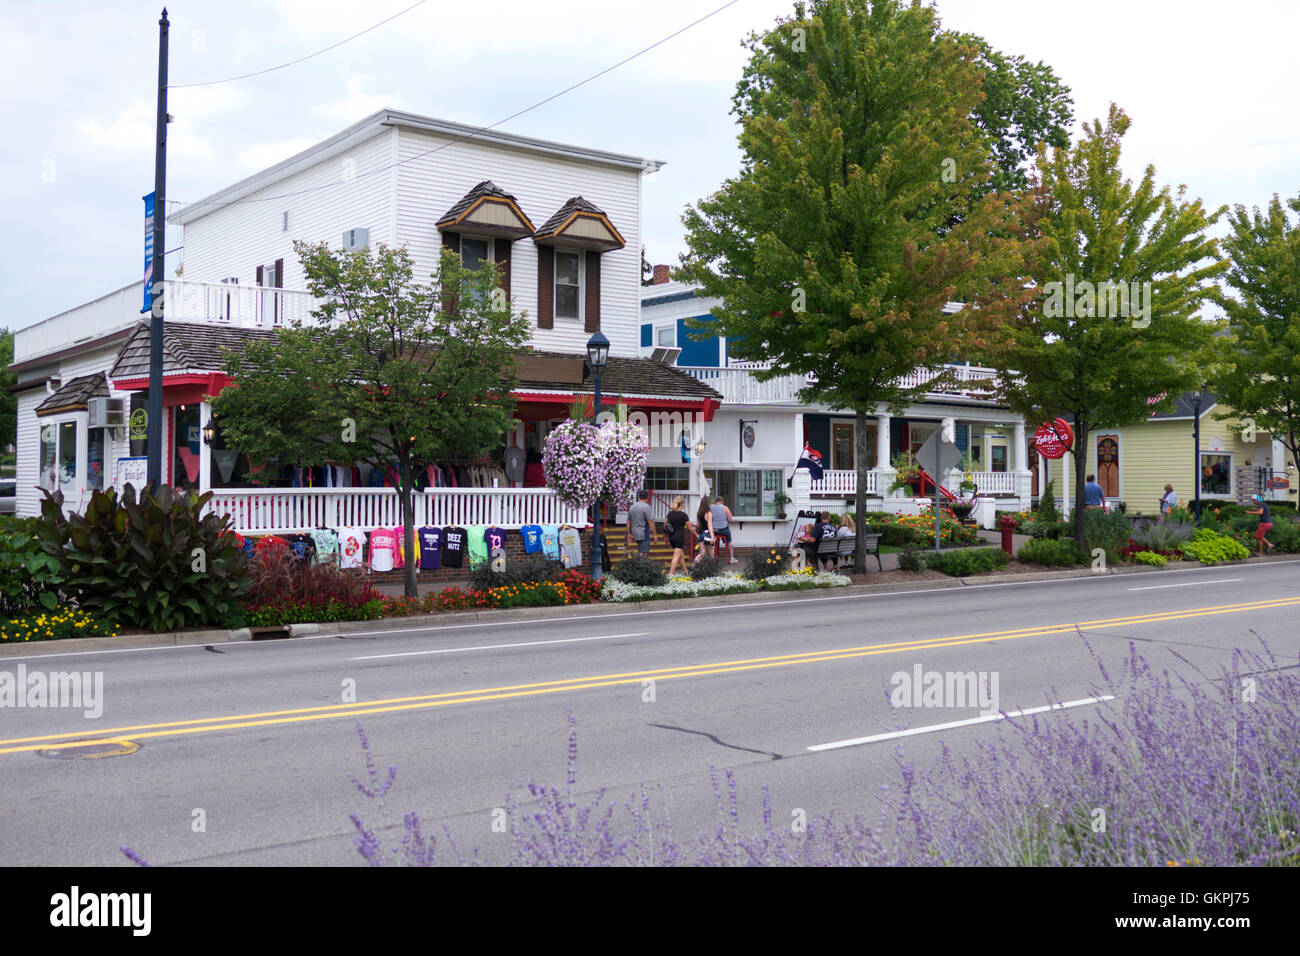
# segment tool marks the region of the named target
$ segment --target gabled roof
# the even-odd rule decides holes
[[[514,240],[533,235],[534,227],[513,196],[505,192],[490,181],[482,181],[474,187],[442,216],[436,225],[439,230],[458,229],[468,229],[478,233],[508,238]]]
[[[164,325],[163,350],[163,375],[207,374],[221,371],[225,364],[222,348],[241,350],[248,342],[271,338],[275,333],[270,330],[229,327],[206,324],[170,322]],[[109,374],[115,380],[129,380],[147,378],[149,374],[150,330],[148,325],[141,324],[122,347]]]
[[[559,241],[580,247],[601,251],[623,248],[627,243],[602,210],[578,195],[567,200],[534,234],[534,241],[538,243],[554,243]]]
[[[167,218],[169,222],[183,224],[331,158],[394,127],[407,128],[449,137],[453,140],[494,145],[569,159],[654,172],[664,165],[662,161],[590,148],[570,145],[385,108],[379,110],[340,132],[279,163],[183,207]],[[357,179],[373,174],[379,170],[358,169]]]
[[[75,378],[63,385],[39,404],[34,411],[37,416],[41,416],[70,411],[86,410],[89,399],[109,396],[105,374],[101,372]]]
[[[1157,421],[1168,420],[1191,420],[1194,416],[1194,404],[1190,393],[1184,393],[1177,398],[1173,410],[1156,412],[1149,416],[1149,420]],[[1203,419],[1217,405],[1217,397],[1211,392],[1204,390],[1201,394],[1200,409],[1200,415]],[[1158,399],[1162,401],[1167,397],[1162,394]]]
[[[723,400],[723,395],[698,379],[678,369],[648,358],[618,357],[611,355],[602,376],[602,394],[606,402],[614,403],[620,395],[630,397],[652,397]],[[594,394],[594,382],[584,356],[536,350],[525,355],[519,371],[518,391],[535,392],[553,391],[577,394]],[[530,377],[530,368],[544,368],[549,366],[551,373],[542,378]],[[563,363],[567,363],[568,369],[558,368]]]

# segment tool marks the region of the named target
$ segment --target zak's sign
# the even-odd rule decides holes
[[[1071,448],[1074,436],[1071,425],[1062,418],[1058,418],[1051,422],[1042,424],[1036,430],[1034,438],[1035,450],[1044,457],[1050,459],[1059,459]]]

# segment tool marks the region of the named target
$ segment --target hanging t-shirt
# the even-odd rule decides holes
[[[485,532],[485,538],[489,554],[494,551],[500,549],[504,549],[506,544],[506,534],[505,530],[498,527],[488,527]]]
[[[488,556],[488,549],[485,537],[486,527],[481,525],[473,525],[468,528],[468,548],[471,568],[476,568],[487,562]]]
[[[312,541],[315,546],[317,561],[331,563],[337,559],[339,540],[338,535],[335,531],[328,529],[316,529],[309,533]]]
[[[422,570],[438,570],[441,564],[442,529],[435,527],[426,526],[418,529],[419,553],[419,565]]]
[[[339,567],[347,569],[360,567],[364,556],[366,540],[365,530],[356,528],[341,529],[339,536]]]
[[[395,565],[395,557],[396,543],[392,530],[388,528],[378,528],[370,533],[370,567],[373,572],[385,572],[393,570]]]
[[[453,567],[458,568],[463,566],[465,551],[468,543],[465,527],[448,526],[443,529],[442,540],[442,558],[441,562],[444,567]]]
[[[559,539],[558,541],[559,529],[558,525],[546,525],[542,527],[542,547],[545,557],[555,560],[560,559]]]
[[[309,564],[314,563],[315,553],[315,545],[308,534],[292,534],[283,536],[289,545],[290,551],[294,558],[301,562]]]
[[[506,450],[504,458],[504,473],[508,482],[515,484],[522,482],[525,470],[525,454],[522,448],[512,447]]]
[[[405,567],[405,529],[401,525],[392,529],[394,537],[394,568],[400,569]],[[420,552],[418,534],[415,538],[414,549],[415,547],[414,563],[419,564]]]
[[[530,525],[521,527],[520,532],[523,539],[523,545],[525,553],[532,554],[541,551],[542,547],[542,527],[539,525]]]
[[[575,528],[567,527],[560,531],[558,536],[561,558],[566,568],[579,568],[582,563],[582,556],[581,541],[579,533]]]

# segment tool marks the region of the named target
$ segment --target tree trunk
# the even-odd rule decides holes
[[[1085,506],[1085,492],[1084,488],[1087,465],[1087,457],[1086,453],[1088,433],[1086,422],[1082,417],[1076,415],[1075,446],[1074,450],[1075,494],[1074,535],[1077,546],[1086,553],[1086,544],[1084,532]]]
[[[401,464],[401,477],[399,494],[401,502],[403,526],[404,584],[404,595],[409,598],[418,598],[417,574],[418,569],[415,557],[415,539],[412,466],[409,458],[404,458]]]
[[[866,508],[866,480],[868,469],[867,451],[865,441],[867,415],[865,410],[859,409],[856,414],[855,455],[856,472],[855,507],[854,525],[855,529],[854,572],[858,574],[866,574],[866,557],[862,529]],[[888,440],[888,435],[878,436],[877,441]]]

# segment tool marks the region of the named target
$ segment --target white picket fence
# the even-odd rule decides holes
[[[217,490],[208,507],[209,512],[232,516],[235,530],[245,535],[258,535],[305,532],[317,527],[358,528],[396,527],[402,524],[400,504],[396,489],[346,488],[338,489],[295,489]],[[456,526],[485,525],[511,529],[534,524],[569,524],[580,528],[589,524],[587,512],[565,505],[552,490],[544,488],[510,489],[440,488],[414,494],[415,526]]]

